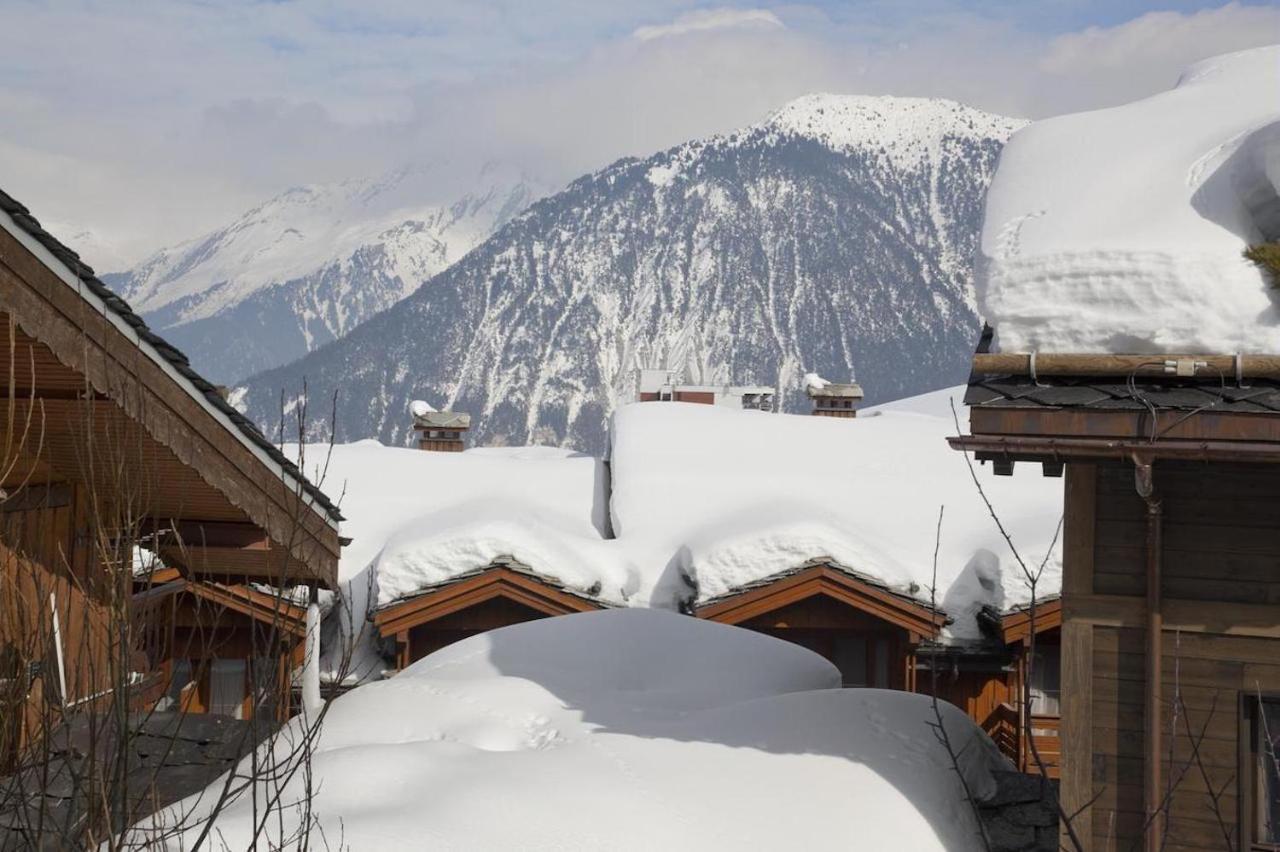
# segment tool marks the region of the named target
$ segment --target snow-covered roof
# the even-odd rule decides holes
[[[1001,611],[1027,602],[1030,590],[974,489],[965,461],[944,440],[956,432],[949,407],[959,388],[868,409],[854,420],[775,414],[683,403],[638,403],[623,407],[615,418],[612,462],[554,448],[479,448],[460,453],[430,453],[365,441],[334,447],[325,484],[343,492],[352,544],[344,548],[339,570],[357,628],[367,612],[509,560],[564,590],[613,606],[672,608],[736,594],[819,560],[928,605],[938,509],[945,504],[935,604],[951,618],[950,635],[959,640],[978,636],[976,613],[985,605]],[[979,475],[1027,560],[1037,565],[1044,559],[1061,513],[1061,482],[1024,467],[1012,478]],[[1060,588],[1060,548],[1051,552],[1037,594],[1049,597]],[[371,647],[364,647],[354,668],[370,677],[382,668]]]
[[[314,818],[313,839],[338,838],[353,849],[612,849],[616,850],[754,848],[964,850],[980,848],[979,831],[960,779],[981,799],[996,792],[992,771],[1006,765],[991,742],[960,710],[944,702],[938,706],[958,759],[958,773],[935,734],[933,708],[926,696],[888,690],[840,689],[837,669],[811,651],[768,636],[666,612],[611,610],[533,621],[471,637],[426,657],[393,678],[363,686],[329,705],[308,769],[269,793],[287,804],[267,828],[270,843],[294,835],[302,818]],[[240,795],[218,815],[215,827],[221,844],[245,849],[257,818],[255,796]],[[194,811],[196,826],[218,796],[176,804],[174,813]],[[278,743],[282,755],[295,740],[286,734]],[[167,840],[174,849],[193,837]],[[311,808],[293,808],[305,795]]]
[[[976,491],[963,456],[949,449],[945,438],[956,433],[949,402],[959,389],[867,410],[855,419],[753,414],[697,405],[631,405],[615,416],[612,456],[612,514],[614,531],[639,563],[674,566],[695,584],[698,603],[728,595],[817,559],[830,560],[928,604],[938,512],[945,505],[939,553],[936,602],[954,621],[951,630],[958,639],[977,635],[976,614],[985,605],[1001,610],[1027,602],[1031,589]],[[1049,552],[1061,516],[1062,482],[1029,469],[1009,478],[980,473],[981,481],[1025,559],[1033,568],[1048,559],[1037,593],[1046,596],[1060,589],[1060,546]]]
[[[1124,106],[1042,120],[1016,133],[1004,149],[989,192],[976,279],[981,311],[996,330],[998,347],[1004,351],[1147,353],[1280,353],[1280,296],[1242,252],[1248,245],[1280,237],[1280,45],[1211,58],[1188,69],[1172,90]]]

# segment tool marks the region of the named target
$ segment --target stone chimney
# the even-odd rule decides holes
[[[860,385],[855,382],[846,383],[810,382],[805,390],[813,403],[812,415],[833,417],[854,418],[857,414],[857,407],[861,402],[864,395]]]
[[[423,450],[442,452],[462,452],[465,448],[464,433],[468,431],[470,424],[470,415],[465,413],[437,411],[424,401],[418,400],[411,403],[410,412],[413,417],[413,428],[418,434],[418,447]]]

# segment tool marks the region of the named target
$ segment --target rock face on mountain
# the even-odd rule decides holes
[[[229,382],[293,360],[337,337],[413,292],[418,286],[449,265],[528,205],[539,192],[533,183],[513,171],[491,166],[479,175],[471,191],[444,205],[424,200],[440,197],[441,169],[404,168],[375,179],[294,188],[262,204],[217,231],[154,254],[129,272],[103,276],[155,329],[189,355],[194,365],[213,381]]]
[[[642,160],[624,159],[535,204],[413,295],[329,345],[292,364],[255,376],[235,392],[235,401],[272,433],[279,428],[281,390],[293,411],[306,380],[311,434],[326,434],[331,395],[337,392],[337,435],[341,441],[373,436],[390,443],[405,443],[411,422],[406,406],[415,397],[473,415],[472,439],[479,444],[549,442],[601,453],[607,446],[608,416],[616,405],[633,399],[636,367],[683,368],[693,382],[777,384],[786,410],[807,410],[800,381],[807,371],[841,381],[856,376],[871,402],[922,392],[962,381],[979,331],[971,282],[971,261],[981,220],[983,194],[1004,141],[1021,123],[941,100],[814,95],[791,103],[762,123],[731,135],[692,142]]]

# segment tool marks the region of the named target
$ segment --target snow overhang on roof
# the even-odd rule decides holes
[[[81,298],[93,307],[161,368],[180,387],[234,436],[292,490],[296,485],[306,501],[335,528],[343,518],[337,506],[241,413],[223,399],[216,387],[193,369],[184,354],[152,331],[121,297],[112,291],[77,254],[46,231],[24,205],[0,189],[0,225]]]
[[[859,383],[828,383],[821,387],[811,385],[806,388],[807,393],[810,398],[845,398],[862,399],[865,395]]]
[[[471,419],[470,414],[445,411],[434,411],[421,414],[414,414],[414,428],[419,430],[450,429],[469,429]]]

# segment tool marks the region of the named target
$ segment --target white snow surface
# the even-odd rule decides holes
[[[386,245],[406,296],[428,278],[450,265],[490,234],[513,196],[523,192],[533,197],[538,191],[523,173],[493,164],[480,171],[471,193],[456,199],[440,200],[439,186],[449,180],[450,163],[407,166],[376,177],[294,187],[250,210],[225,228],[159,251],[142,262],[125,296],[138,312],[154,311],[174,303],[184,304],[180,319],[186,322],[210,316],[267,287],[297,279],[331,266],[347,264],[365,246]]]
[[[692,600],[703,602],[822,558],[923,602],[929,602],[938,508],[946,506],[939,557],[936,602],[953,620],[947,631],[957,640],[979,636],[974,614],[984,605],[1002,610],[1027,603],[1031,589],[977,494],[962,455],[951,450],[944,439],[956,433],[949,404],[962,389],[951,389],[868,409],[854,420],[745,411],[682,403],[642,403],[626,406],[616,415],[610,471],[599,459],[554,448],[479,448],[460,453],[431,453],[365,441],[334,447],[323,487],[342,496],[343,533],[354,539],[343,551],[338,574],[346,588],[345,625],[366,630],[356,644],[355,679],[375,678],[381,670],[364,613],[509,558],[545,579],[610,606],[673,608]],[[1021,465],[1013,478],[996,477],[982,467],[977,474],[1033,571],[1048,556],[1036,593],[1043,599],[1060,591],[1060,546],[1050,549],[1061,511],[1062,479],[1044,479],[1033,466]],[[326,677],[336,676],[342,641],[326,640]],[[321,449],[311,446],[303,466],[311,472],[325,460]]]
[[[695,584],[699,603],[793,570],[810,560],[831,559],[844,568],[929,603],[938,513],[945,506],[938,557],[936,601],[954,621],[948,629],[954,638],[978,638],[975,614],[984,604],[1003,610],[1029,602],[1031,591],[1025,575],[979,497],[962,454],[950,449],[945,439],[957,432],[949,409],[952,396],[961,412],[961,388],[867,410],[854,419],[742,412],[709,406],[645,403],[626,406],[614,417],[612,519],[619,540],[664,556]],[[1035,590],[1041,599],[1061,591],[1061,546],[1053,544],[1061,515],[1062,479],[1043,478],[1037,467],[1022,465],[1007,479],[978,467],[979,479],[1031,571],[1045,567]]]
[[[988,194],[976,283],[981,311],[996,330],[998,345],[1004,351],[1187,353],[1280,353],[1280,291],[1271,288],[1259,269],[1241,256],[1245,246],[1280,236],[1280,45],[1216,57],[1189,67],[1172,90],[1124,106],[1048,119],[1017,132],[1004,149]]]
[[[797,135],[816,139],[832,149],[843,151],[858,150],[879,152],[900,168],[908,169],[936,159],[945,138],[952,135],[979,135],[1006,136],[1027,122],[982,111],[949,99],[816,93],[800,97],[786,104],[768,117],[761,127],[785,135]]]
[[[630,609],[572,615],[520,624],[472,637],[426,657],[391,679],[363,686],[333,701],[314,752],[313,840],[340,838],[349,849],[541,850],[586,849],[617,850],[753,848],[963,850],[980,848],[975,821],[948,757],[929,726],[934,720],[929,698],[890,690],[840,689],[837,670],[811,651],[761,634],[665,612]],[[958,709],[943,703],[944,723],[961,757],[960,771],[978,798],[995,792],[991,770],[1004,764],[993,745]],[[227,848],[248,848],[255,810],[246,794],[221,813],[214,828]],[[284,791],[283,827],[269,820],[273,841],[296,831],[305,791],[300,771]],[[174,810],[206,813],[221,783],[179,804]],[[182,849],[192,837],[168,837],[161,848]],[[284,729],[296,737],[300,718]]]

